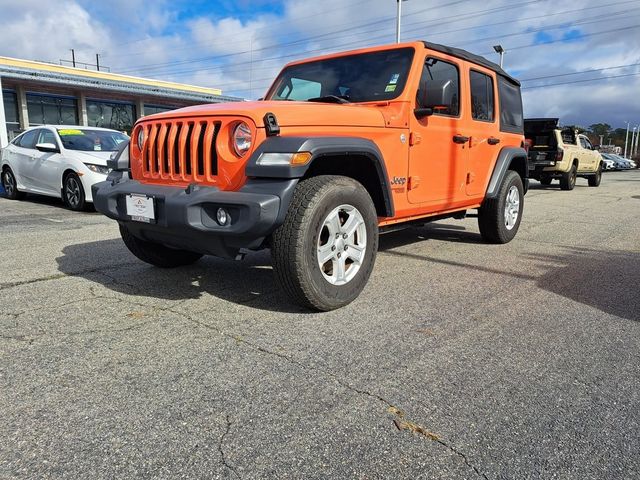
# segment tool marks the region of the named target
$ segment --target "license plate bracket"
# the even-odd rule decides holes
[[[130,219],[134,221],[146,223],[156,223],[155,210],[155,199],[154,197],[142,194],[126,194],[126,212]]]

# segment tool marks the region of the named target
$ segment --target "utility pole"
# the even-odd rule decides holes
[[[637,155],[638,151],[638,147],[640,136],[640,124],[636,126],[637,130],[638,128],[635,140],[635,147],[632,142],[632,156]]]
[[[73,49],[71,49],[72,57],[72,64],[74,68],[76,67],[75,54],[75,50]]]
[[[396,43],[400,43],[401,29],[401,11],[402,7],[401,6],[403,1],[407,1],[405,0],[396,0],[397,2],[397,8],[396,29]]]
[[[628,139],[629,127],[629,123],[627,120],[627,125],[626,132],[624,149],[624,153],[623,157],[626,158],[627,158],[627,147]]]
[[[100,54],[96,53],[96,65],[97,71],[100,71],[100,67],[99,60]]]
[[[637,126],[634,126],[632,131],[632,135],[629,152],[630,153],[630,157],[629,158],[633,157],[633,153],[636,136],[636,132]]]

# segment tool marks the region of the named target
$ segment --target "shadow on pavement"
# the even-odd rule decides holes
[[[534,281],[538,288],[570,299],[616,316],[640,322],[640,296],[638,292],[640,285],[640,253],[628,251],[604,251],[581,248],[567,248],[567,253],[555,255],[524,254],[524,257],[537,262],[543,273],[535,274],[525,271],[519,272],[507,271],[496,268],[469,264],[462,261],[447,260],[409,253],[389,250],[394,247],[389,245],[386,254],[453,266],[493,274]]]
[[[191,266],[169,269],[157,268],[140,261],[131,254],[120,239],[115,239],[66,246],[63,250],[63,255],[56,259],[60,271],[70,276],[81,277],[100,284],[118,293],[168,300],[181,300],[196,299],[206,294],[234,303],[271,311],[294,313],[311,313],[289,300],[276,284],[268,252],[261,252],[249,255],[242,261],[224,260],[209,256],[203,258]]]

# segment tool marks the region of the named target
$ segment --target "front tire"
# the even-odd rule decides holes
[[[120,225],[120,234],[125,244],[131,253],[141,260],[152,265],[163,268],[173,268],[193,264],[201,258],[203,254],[184,250],[173,249],[160,244],[143,240],[138,238],[131,234],[125,226]]]
[[[4,189],[7,198],[13,200],[19,200],[24,198],[25,194],[19,191],[17,187],[17,181],[14,174],[10,168],[6,168],[2,173],[2,185]]]
[[[577,168],[575,164],[572,164],[571,168],[570,168],[569,172],[563,173],[560,179],[560,186],[562,190],[570,191],[574,189],[576,183],[577,173]]]
[[[65,205],[70,209],[76,211],[80,211],[85,210],[87,202],[83,186],[79,176],[75,173],[69,173],[63,178],[62,198]]]
[[[601,182],[602,172],[602,164],[600,164],[596,173],[592,176],[588,178],[588,185],[591,187],[597,187],[599,186]]]
[[[376,210],[368,193],[360,183],[348,177],[325,175],[304,180],[297,185],[285,221],[273,234],[271,251],[275,275],[283,290],[297,303],[305,307],[320,311],[328,311],[347,305],[360,295],[373,269],[378,247],[378,231]]]
[[[478,222],[481,235],[484,240],[490,243],[504,244],[512,240],[515,236],[518,230],[521,220],[524,203],[524,196],[522,180],[518,173],[510,169],[506,174],[500,187],[496,198],[487,198],[478,212]]]

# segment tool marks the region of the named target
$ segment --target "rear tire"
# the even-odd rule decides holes
[[[522,180],[518,173],[510,169],[506,174],[500,187],[496,198],[487,198],[478,212],[478,222],[481,235],[484,240],[490,243],[502,244],[507,243],[513,239],[518,231],[521,220],[524,203],[524,196]]]
[[[563,173],[560,179],[560,185],[561,189],[569,191],[574,189],[576,183],[577,173],[577,167],[573,163],[569,171],[565,173]]]
[[[8,167],[2,171],[2,185],[5,191],[5,194],[8,199],[15,200],[19,200],[24,198],[25,194],[24,192],[20,192],[17,187],[17,181],[11,169]]]
[[[130,233],[126,226],[120,225],[120,234],[125,244],[132,254],[141,260],[152,265],[163,268],[173,268],[192,264],[200,259],[203,255],[198,253],[184,250],[173,249],[160,244],[139,239]]]
[[[373,269],[378,247],[378,235],[377,214],[371,198],[361,183],[347,177],[325,175],[304,180],[297,185],[285,221],[273,234],[271,252],[276,279],[286,293],[297,303],[313,310],[326,311],[336,309],[348,304],[358,297],[364,288]]]
[[[602,172],[602,164],[600,164],[597,171],[594,176],[588,177],[588,185],[591,187],[597,187],[599,186],[601,182]]]

